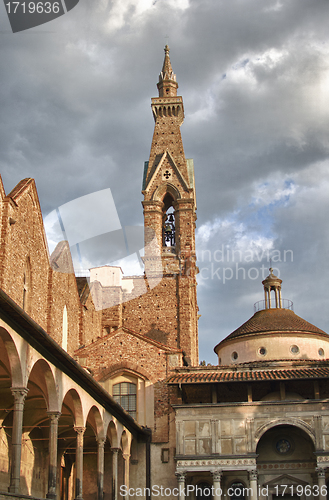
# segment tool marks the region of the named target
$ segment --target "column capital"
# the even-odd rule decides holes
[[[177,476],[178,481],[185,481],[186,473],[186,471],[181,471],[183,472],[175,472],[176,478]]]
[[[219,482],[220,482],[222,475],[222,470],[214,470],[212,471],[211,472],[212,477],[213,475],[213,480]]]
[[[116,447],[111,447],[111,451],[114,453],[118,453],[120,450],[120,448]]]
[[[126,453],[122,455],[124,460],[126,461],[129,460],[131,455],[128,453]]]
[[[27,387],[11,387],[11,392],[15,399],[15,404],[16,402],[20,403],[24,403],[26,397],[29,390]]]
[[[79,435],[83,435],[86,429],[86,427],[74,426],[74,431]]]
[[[256,469],[251,469],[253,470],[249,470],[249,480],[257,480],[258,478],[258,474]]]
[[[315,470],[317,472],[318,476],[318,478],[322,478],[325,479],[326,468],[324,467],[316,467]]]
[[[97,439],[97,443],[99,448],[104,448],[104,446],[106,441],[106,437],[98,437]]]
[[[59,411],[47,411],[47,415],[48,415],[51,422],[58,422],[59,419],[61,415],[61,412]]]

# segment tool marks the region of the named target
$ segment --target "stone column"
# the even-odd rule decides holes
[[[255,469],[249,471],[249,485],[252,491],[251,492],[250,500],[257,500],[258,496],[257,495],[257,490],[258,486],[257,481],[257,470]]]
[[[275,303],[277,309],[279,307],[278,292],[277,288],[275,288]]]
[[[76,451],[76,483],[75,500],[83,500],[83,441],[84,433],[86,429],[85,427],[73,427],[77,434]]]
[[[317,466],[316,471],[318,475],[319,497],[317,498],[320,500],[326,500],[327,498],[326,491],[325,472],[325,468],[319,467],[318,468]]]
[[[112,500],[117,500],[118,498],[118,455],[119,449],[117,448],[111,448],[113,454],[112,457]]]
[[[125,485],[127,490],[129,490],[129,476],[130,468],[129,470],[130,458],[130,454],[123,454],[124,464],[124,485]],[[129,495],[127,492],[127,494],[125,497],[126,500],[129,500]]]
[[[213,477],[213,487],[214,491],[213,500],[221,500],[222,491],[221,488],[221,480],[222,472],[218,470],[214,470],[216,471],[212,471],[211,473]]]
[[[97,459],[97,500],[103,500],[104,492],[104,449],[106,438],[99,438],[97,441],[98,448]]]
[[[271,308],[271,290],[272,289],[268,288],[268,307]]]
[[[21,450],[23,417],[24,404],[28,389],[24,387],[14,388],[12,386],[11,391],[14,397],[13,418],[12,441],[10,481],[9,492],[14,493],[19,493],[20,485]]]
[[[181,500],[185,500],[185,482],[186,472],[183,472],[179,473],[175,473],[176,476],[178,481],[179,494],[178,499]]]
[[[59,412],[47,412],[50,419],[49,442],[49,458],[48,481],[48,492],[45,498],[56,499],[57,475],[57,459],[58,437],[58,423],[61,413]]]

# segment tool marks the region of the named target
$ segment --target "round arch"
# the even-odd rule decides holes
[[[62,405],[64,405],[69,408],[72,414],[74,421],[74,425],[77,427],[84,427],[84,421],[82,403],[81,399],[79,394],[75,388],[72,388],[67,390],[64,396],[62,401]]]
[[[32,383],[33,385],[38,386],[45,399],[47,406],[47,411],[59,411],[59,404],[57,391],[54,376],[51,368],[47,361],[42,358],[40,358],[34,362],[28,375],[28,382]]]
[[[100,412],[98,408],[94,405],[90,409],[87,416],[86,423],[89,423],[91,427],[92,427],[96,437],[96,439],[105,438],[104,425],[104,423]]]
[[[1,355],[1,361],[3,362],[11,376],[12,384],[13,387],[20,387],[24,386],[23,379],[23,375],[20,357],[19,356],[14,340],[6,329],[0,326],[0,347],[2,342],[4,346],[4,352],[0,348]]]
[[[303,421],[299,419],[289,418],[280,418],[265,424],[261,426],[255,431],[254,453],[261,438],[265,433],[273,428],[281,426],[289,426],[296,427],[300,429],[306,433],[312,441],[315,448],[316,448],[316,441],[315,434],[313,430],[310,425]]]
[[[156,378],[146,369],[139,366],[133,363],[129,364],[128,362],[121,362],[107,369],[103,372],[101,377],[97,378],[97,381],[102,382],[106,381],[108,379],[112,379],[119,376],[123,374],[127,374],[133,377],[141,379],[145,381],[150,380],[148,381],[156,382]]]
[[[132,438],[131,434],[126,431],[126,429],[124,429],[121,436],[121,445],[122,453],[125,454],[130,455],[131,448],[131,444]]]
[[[119,435],[117,425],[115,421],[113,420],[112,419],[109,423],[107,430],[107,435],[111,444],[111,447],[114,448],[119,448]]]

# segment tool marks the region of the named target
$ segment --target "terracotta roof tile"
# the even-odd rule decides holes
[[[168,379],[168,384],[176,384],[183,383],[187,384],[198,383],[206,383],[213,382],[222,383],[230,381],[247,381],[270,380],[310,379],[317,378],[329,377],[329,366],[325,366],[323,367],[314,367],[289,369],[276,369],[260,370],[244,371],[240,370],[224,371],[219,370],[209,373],[202,372],[199,371],[187,373],[179,373],[172,376]]]
[[[244,336],[260,333],[265,333],[267,332],[275,334],[289,332],[294,332],[310,334],[327,335],[326,333],[315,326],[296,315],[293,311],[286,309],[273,308],[256,312],[251,318],[220,342],[215,348],[215,352],[220,344],[224,343],[229,340]]]

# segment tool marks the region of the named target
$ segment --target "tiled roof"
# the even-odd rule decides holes
[[[329,376],[329,366],[315,367],[310,367],[290,369],[279,369],[257,370],[248,371],[236,370],[229,371],[225,370],[203,371],[198,371],[186,373],[179,373],[170,377],[167,382],[170,384],[177,384],[182,383],[186,384],[199,383],[213,383],[247,381],[276,380],[307,379],[325,378]]]
[[[272,308],[274,309],[267,309],[257,312],[247,321],[241,326],[231,333],[225,340],[235,338],[244,335],[256,333],[271,332],[275,333],[286,332],[301,332],[305,333],[327,335],[326,333],[315,326],[296,315],[294,312],[288,309]]]

